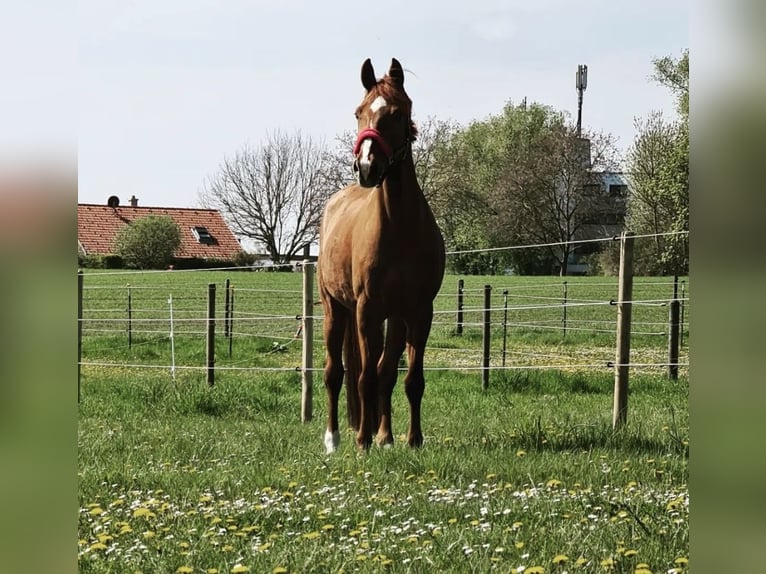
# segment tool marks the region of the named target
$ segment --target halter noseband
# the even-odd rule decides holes
[[[407,138],[404,144],[396,150],[393,150],[389,143],[385,141],[382,135],[377,129],[371,128],[367,128],[359,132],[353,150],[353,155],[356,156],[360,151],[362,144],[365,139],[371,139],[376,142],[383,152],[387,159],[387,163],[376,186],[380,186],[388,173],[389,168],[398,162],[402,160],[410,145],[412,138],[409,128]]]

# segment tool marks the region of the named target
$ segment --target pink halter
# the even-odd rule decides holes
[[[353,149],[353,154],[356,156],[359,152],[363,141],[369,138],[376,142],[389,160],[392,158],[393,154],[392,148],[384,139],[378,130],[371,128],[366,128],[359,133]]]

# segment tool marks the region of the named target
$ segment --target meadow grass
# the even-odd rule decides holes
[[[479,371],[429,370],[423,408],[424,447],[413,451],[404,445],[408,407],[400,382],[393,395],[395,446],[358,453],[350,430],[344,430],[340,449],[332,455],[324,454],[325,399],[320,377],[315,377],[314,420],[300,423],[300,376],[297,372],[254,370],[249,367],[292,368],[301,345],[277,337],[275,326],[263,336],[241,335],[229,360],[224,337],[218,341],[221,364],[246,364],[248,369],[217,370],[215,387],[207,387],[202,370],[178,370],[174,379],[167,370],[167,341],[160,332],[140,334],[129,350],[123,331],[85,334],[79,428],[79,571],[84,572],[490,572],[688,572],[688,378],[670,381],[655,369],[631,373],[628,425],[616,432],[611,425],[613,375],[608,368],[494,370],[487,390],[482,392]],[[562,358],[568,348],[575,357],[612,344],[604,334],[556,334],[528,329],[507,339],[514,357],[523,349]],[[481,343],[473,327],[457,338],[451,324],[434,328],[435,364],[451,365]],[[160,304],[169,291],[196,293],[213,275],[178,274],[131,276],[131,284],[144,284]],[[86,309],[120,309],[119,302],[109,300],[115,276],[88,276],[86,283],[96,288],[86,294]],[[177,364],[204,365],[204,339],[191,332],[176,339]],[[297,274],[234,274],[237,281],[259,281],[253,289],[295,290]],[[300,294],[279,306],[236,300],[241,312],[289,316],[288,307],[300,306]],[[658,355],[664,343],[648,336],[637,344]],[[198,314],[197,299],[189,296],[189,316]],[[154,364],[164,368],[136,368],[127,364]],[[251,290],[253,300],[267,293]]]

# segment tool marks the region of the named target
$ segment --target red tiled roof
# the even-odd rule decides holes
[[[181,245],[175,255],[179,258],[204,258],[229,259],[242,248],[218,211],[209,209],[117,206],[113,208],[106,205],[90,204],[78,204],[78,242],[87,254],[114,254],[113,241],[118,231],[129,222],[138,218],[149,216],[170,216],[181,229]],[[200,243],[192,233],[191,227],[206,227],[213,239],[212,243]]]

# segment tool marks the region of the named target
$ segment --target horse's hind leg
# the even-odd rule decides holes
[[[432,322],[432,308],[430,304],[427,309],[422,309],[418,319],[411,324],[407,336],[408,371],[404,381],[406,394],[410,405],[410,421],[408,433],[408,444],[412,447],[422,446],[423,440],[421,425],[421,404],[425,386],[424,373],[423,369],[424,353]]]
[[[338,303],[328,297],[329,301],[323,302],[325,318],[324,323],[324,335],[326,347],[326,357],[324,373],[324,382],[328,398],[328,422],[324,440],[325,446],[328,454],[334,452],[339,445],[340,439],[338,416],[338,409],[339,395],[342,387],[344,370],[342,361],[344,333],[348,322],[348,311]]]
[[[397,378],[399,360],[405,348],[406,326],[402,320],[389,318],[386,332],[385,345],[383,353],[378,365],[379,399],[379,411],[380,419],[376,441],[378,445],[385,446],[393,443],[393,436],[391,416],[391,397]]]

